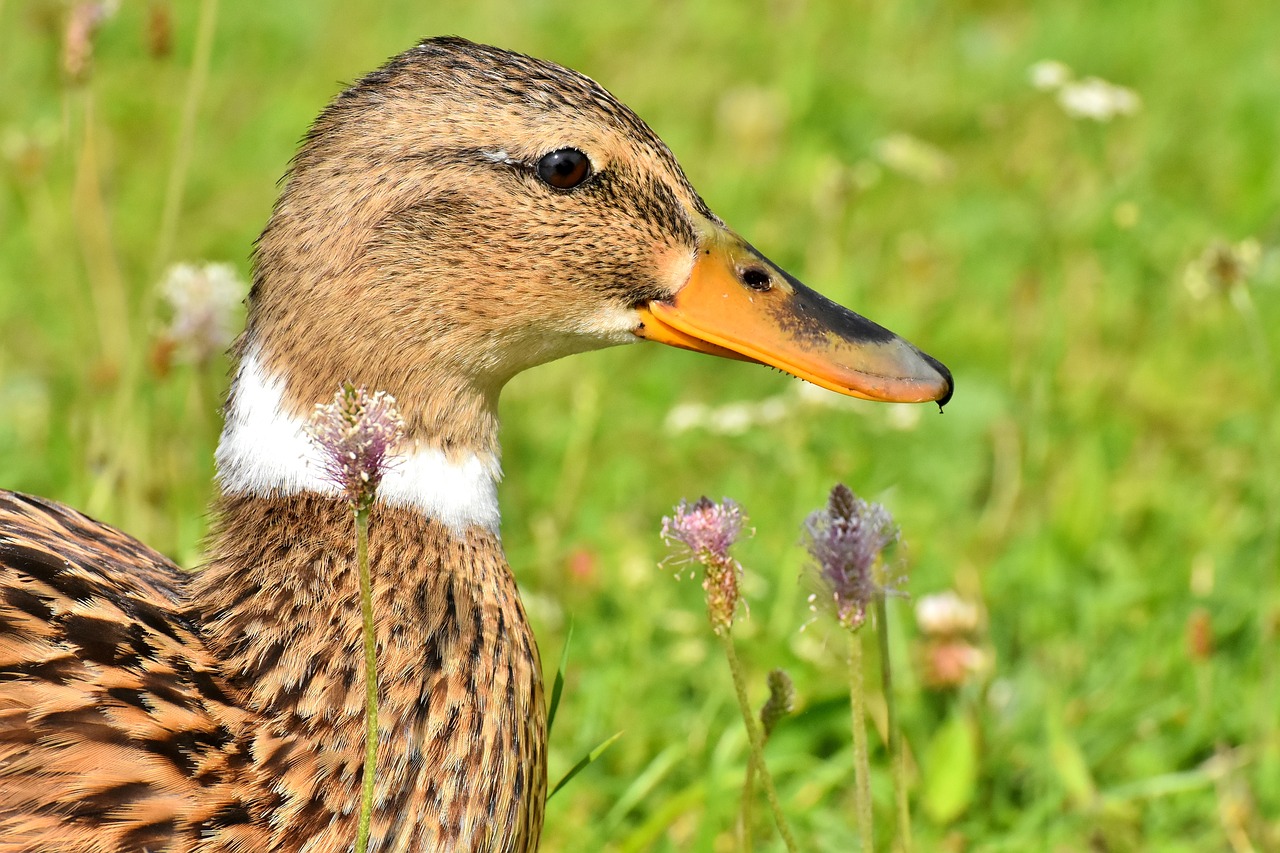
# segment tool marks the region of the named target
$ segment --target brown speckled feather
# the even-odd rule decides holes
[[[10,493],[0,496],[0,851],[342,851],[351,848],[361,774],[363,699],[357,582],[349,540],[350,510],[324,497],[225,500],[219,522],[238,531],[233,542],[223,537],[209,567],[191,579],[188,606],[181,605],[186,577],[168,561],[121,533],[57,504]],[[415,513],[378,507],[371,518],[371,558],[377,598],[382,733],[372,849],[389,851],[450,849],[525,850],[537,844],[545,787],[543,697],[537,652],[512,578],[493,537],[475,533],[462,542]]]
[[[381,739],[372,850],[526,850],[537,845],[545,794],[544,705],[538,653],[513,578],[493,535],[473,530],[463,541],[417,513],[377,506],[370,517],[370,540],[378,639]],[[276,828],[268,849],[295,850],[303,838],[314,837],[304,849],[326,853],[346,849],[354,835],[364,735],[360,616],[350,509],[336,500],[306,496],[287,499],[224,499],[219,524],[238,535],[221,536],[211,564],[193,580],[192,613],[205,628],[207,646],[236,676],[233,681],[258,730],[253,744],[258,785],[275,792],[265,799],[262,818]]]
[[[56,503],[6,492],[0,493],[0,851],[114,851],[160,849],[179,833],[195,838],[241,808],[235,797],[214,792],[228,778],[227,768],[248,762],[238,741],[245,715],[236,708],[235,691],[225,683],[197,628],[182,612],[183,575],[171,562],[120,532]]]

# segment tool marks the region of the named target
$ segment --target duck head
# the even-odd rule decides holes
[[[809,289],[762,255],[714,215],[691,185],[670,151],[642,120],[594,81],[555,64],[454,38],[427,40],[346,90],[322,113],[303,143],[257,251],[248,330],[241,347],[283,384],[286,409],[301,416],[345,379],[390,391],[401,401],[413,440],[443,447],[482,444],[499,389],[520,370],[572,353],[644,340],[768,365],[841,393],[874,400],[943,403],[951,396],[952,378],[945,367],[896,335]]]

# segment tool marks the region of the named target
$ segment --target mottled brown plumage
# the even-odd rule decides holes
[[[363,695],[356,579],[349,509],[329,498],[225,499],[209,567],[192,577],[119,532],[53,502],[3,492],[0,502],[0,562],[5,569],[0,631],[0,849],[79,851],[154,850],[347,850],[354,838],[363,745]],[[510,572],[494,542],[478,531],[460,541],[417,513],[376,506],[371,519],[371,559],[378,614],[382,728],[374,834],[387,849],[525,849],[538,837],[545,786],[543,699],[537,652]]]
[[[878,326],[816,296],[726,229],[706,208],[665,146],[633,113],[589,79],[553,64],[456,39],[434,39],[409,50],[337,97],[311,128],[257,247],[248,318],[218,453],[220,487],[207,565],[192,576],[125,535],[55,503],[0,491],[0,851],[239,853],[347,851],[354,844],[363,752],[361,630],[350,510],[309,466],[300,420],[344,380],[394,394],[407,423],[403,471],[389,473],[372,512],[370,536],[379,666],[380,737],[371,851],[535,850],[546,793],[544,693],[538,653],[496,532],[497,398],[506,380],[523,369],[570,353],[645,338],[782,367],[836,389],[876,399],[946,399],[952,386],[945,368]],[[590,159],[589,178],[565,188],[539,177],[542,158],[570,147]]]

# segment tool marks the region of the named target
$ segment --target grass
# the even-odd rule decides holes
[[[552,779],[618,729],[626,734],[549,805],[546,849],[729,850],[747,751],[730,686],[703,621],[698,587],[658,572],[658,520],[681,497],[730,495],[750,512],[759,534],[742,547],[751,613],[735,632],[760,702],[768,669],[783,665],[796,681],[800,714],[775,730],[767,749],[781,798],[803,848],[855,849],[840,631],[808,620],[798,525],[837,479],[889,507],[904,529],[913,595],[953,588],[982,605],[991,672],[950,696],[927,690],[911,664],[920,642],[907,602],[891,602],[898,706],[914,782],[916,847],[923,850],[1280,850],[1280,427],[1276,356],[1280,351],[1280,52],[1280,5],[1254,0],[1208,4],[715,2],[597,7],[561,2],[386,2],[376,10],[331,1],[222,4],[189,149],[179,148],[200,4],[129,2],[99,30],[88,80],[68,86],[60,69],[62,2],[0,3],[0,483],[66,501],[126,529],[190,566],[199,562],[226,364],[156,373],[147,360],[161,320],[152,290],[162,264],[183,258],[245,261],[298,137],[337,88],[427,34],[456,33],[554,59],[600,79],[664,135],[711,206],[750,240],[809,283],[907,336],[953,368],[959,391],[944,416],[797,395],[794,382],[757,368],[640,346],[577,357],[517,377],[504,396],[504,538],[548,661],[574,623],[574,652],[551,749]],[[1048,57],[1137,90],[1142,110],[1105,125],[1075,121],[1027,82],[1027,66]],[[1243,290],[1194,298],[1183,285],[1185,269],[1215,240],[1260,240],[1264,262]],[[781,396],[782,417],[737,434],[667,428],[668,412],[681,403],[720,406]],[[903,132],[936,148],[933,181],[885,165],[883,139]],[[883,839],[893,826],[889,766],[873,734],[873,790]],[[188,164],[168,257],[157,258],[165,206],[183,158]],[[147,49],[151,8],[173,14],[172,52],[154,57]],[[922,799],[945,796],[950,810],[920,808]],[[883,697],[872,691],[869,712],[883,717]]]

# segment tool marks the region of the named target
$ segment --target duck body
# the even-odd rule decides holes
[[[3,650],[0,673],[0,850],[115,851],[349,850],[354,839],[364,733],[361,636],[349,604],[358,600],[350,511],[331,498],[224,499],[219,524],[238,531],[233,540],[221,538],[206,569],[192,576],[124,534],[53,502],[3,492],[0,496]],[[381,743],[374,831],[382,850],[529,850],[539,835],[545,784],[543,693],[536,645],[496,538],[476,531],[461,539],[415,511],[376,506],[371,517],[371,562],[379,614]]]
[[[646,339],[777,367],[847,394],[891,401],[947,400],[952,380],[943,366],[887,331],[808,290],[726,228],[698,197],[671,154],[643,122],[593,81],[557,65],[458,39],[431,39],[394,59],[335,98],[308,134],[255,252],[254,281],[217,455],[219,489],[207,565],[192,575],[122,533],[51,501],[0,492],[0,852],[124,853],[128,851],[347,851],[354,844],[363,759],[364,681],[351,511],[322,471],[302,427],[310,410],[346,381],[393,393],[407,422],[401,457],[383,481],[369,521],[379,678],[379,747],[370,851],[536,850],[546,792],[544,692],[538,652],[498,535],[497,398],[507,379],[528,367],[575,352]]]

